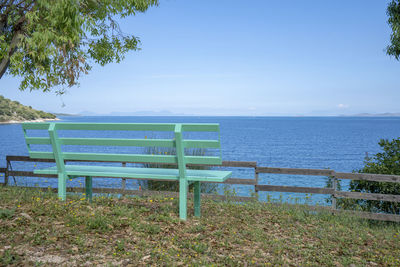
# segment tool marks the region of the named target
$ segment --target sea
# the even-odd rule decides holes
[[[256,161],[258,166],[272,167],[330,169],[340,172],[351,172],[356,171],[363,167],[366,155],[370,157],[381,151],[378,143],[380,139],[392,139],[400,137],[400,117],[255,117],[151,116],[60,116],[60,122],[104,122],[127,123],[220,123],[221,153],[223,160],[232,161]],[[6,155],[28,155],[21,124],[1,124],[0,129],[0,167],[6,167]],[[259,184],[317,187],[326,187],[327,177],[294,175],[270,174],[260,174]],[[264,201],[273,199],[286,202],[296,202],[323,205],[327,203],[327,195],[308,195],[296,193],[260,192],[260,200]],[[48,187],[57,187],[56,179],[13,177],[10,182],[14,185]],[[254,187],[245,185],[221,186],[217,189],[220,194],[234,194],[240,196],[250,196],[254,194]],[[98,178],[93,181],[94,187],[108,187],[117,188],[121,187],[121,180]],[[233,171],[233,178],[254,178],[254,169],[248,168],[226,168]],[[31,170],[45,165],[36,163],[12,162],[12,168],[16,170]],[[128,180],[126,186],[130,189],[136,189],[141,185],[135,180]],[[83,186],[83,179],[77,179],[68,182],[68,186]],[[349,181],[343,180],[342,184],[343,190],[347,190]],[[0,181],[5,179],[1,177]]]

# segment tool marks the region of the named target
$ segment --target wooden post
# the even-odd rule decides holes
[[[126,178],[122,178],[122,189],[125,190],[126,188]],[[126,167],[126,162],[122,162],[122,167]]]
[[[254,188],[256,196],[255,195],[256,200],[259,200],[259,192],[257,188],[257,186],[259,182],[259,173],[257,171],[257,167],[258,166],[254,167],[255,173],[255,183]]]
[[[335,195],[337,191],[337,179],[335,174],[333,174],[332,185],[333,192],[332,197],[332,210],[336,210],[337,208],[337,200]]]
[[[199,217],[201,216],[201,188],[200,183],[201,182],[198,181],[194,182],[194,216]]]
[[[4,186],[7,186],[9,181],[9,167],[10,163],[8,159],[7,162],[7,164],[4,176]]]
[[[92,191],[93,193],[92,186],[92,177],[88,176],[86,176],[85,179],[85,188],[86,200],[90,200],[88,201],[92,202],[92,194],[93,196]]]

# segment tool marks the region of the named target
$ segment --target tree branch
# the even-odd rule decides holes
[[[0,79],[2,78],[8,67],[10,63],[10,59],[17,49],[19,40],[20,38],[21,31],[17,31],[14,35],[11,42],[9,51],[8,55],[3,58],[0,64]]]
[[[0,66],[0,79],[2,78],[8,68],[10,64],[10,60],[12,56],[18,48],[18,44],[20,40],[20,35],[23,34],[24,24],[26,20],[25,14],[22,14],[22,15],[15,24],[12,31],[13,31],[13,36],[10,43],[9,48],[8,54],[1,59]],[[33,4],[32,9],[36,5],[35,1],[31,1],[33,2],[29,2],[28,7],[29,7]],[[26,1],[23,0],[18,3],[19,4]],[[2,31],[1,26],[6,26],[0,24],[0,31],[1,29]],[[14,0],[10,3],[12,4],[15,0]]]

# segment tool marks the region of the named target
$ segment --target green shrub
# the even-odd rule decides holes
[[[179,183],[175,181],[163,181],[147,180],[143,180],[138,182],[143,189],[147,190],[160,191],[164,191],[179,192]],[[174,148],[147,147],[145,150],[145,154],[156,155],[176,155],[176,149]],[[213,193],[217,191],[218,184],[212,183],[201,183],[201,192],[206,193]],[[146,168],[177,168],[177,166],[173,164],[164,164],[150,163],[146,163],[142,165]],[[202,156],[206,153],[205,149],[191,149],[186,151],[185,155],[198,156]],[[187,169],[209,169],[209,166],[192,166]],[[194,185],[189,185],[189,191],[192,191]]]
[[[362,173],[380,174],[393,175],[400,175],[400,138],[389,141],[386,139],[380,139],[379,146],[381,147],[382,151],[371,157],[366,156],[364,167],[357,172]],[[384,201],[356,199],[337,199],[337,204],[339,208],[360,210],[379,213],[400,214],[400,203]],[[400,195],[400,183],[353,180],[350,183],[349,190],[355,192],[368,193],[385,194]]]

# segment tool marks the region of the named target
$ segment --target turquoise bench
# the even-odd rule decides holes
[[[219,124],[161,123],[150,124],[142,123],[22,123],[23,130],[30,157],[37,159],[54,159],[57,166],[33,170],[37,174],[47,174],[58,175],[58,197],[62,200],[66,200],[66,183],[69,178],[85,177],[86,198],[92,200],[92,177],[113,177],[143,179],[170,180],[179,182],[179,217],[185,221],[187,217],[187,202],[188,184],[194,183],[194,215],[200,217],[200,182],[222,182],[231,176],[231,171],[209,170],[195,170],[187,169],[186,164],[222,165],[221,156],[187,155],[187,149],[220,149]],[[82,162],[78,165],[69,163],[72,161],[119,162],[129,162],[157,164],[176,164],[176,169],[162,168],[128,167],[110,166],[100,163],[93,165]],[[170,139],[157,139],[144,137],[138,138],[109,138],[121,132],[130,134],[133,130],[139,135],[143,132],[170,132]],[[124,153],[82,152],[82,148],[87,148],[93,146],[99,146],[106,147],[101,151],[107,151],[109,147],[139,147],[142,151],[132,154]],[[208,131],[218,135],[217,139],[196,140],[183,138],[184,132],[196,132],[201,135]],[[168,148],[177,152],[173,155],[161,154],[153,155],[146,153],[144,147]],[[82,137],[82,135],[100,132],[108,134],[106,138]],[[34,137],[38,135],[32,133],[42,130],[42,137]],[[69,137],[59,137],[59,134],[65,134]]]

